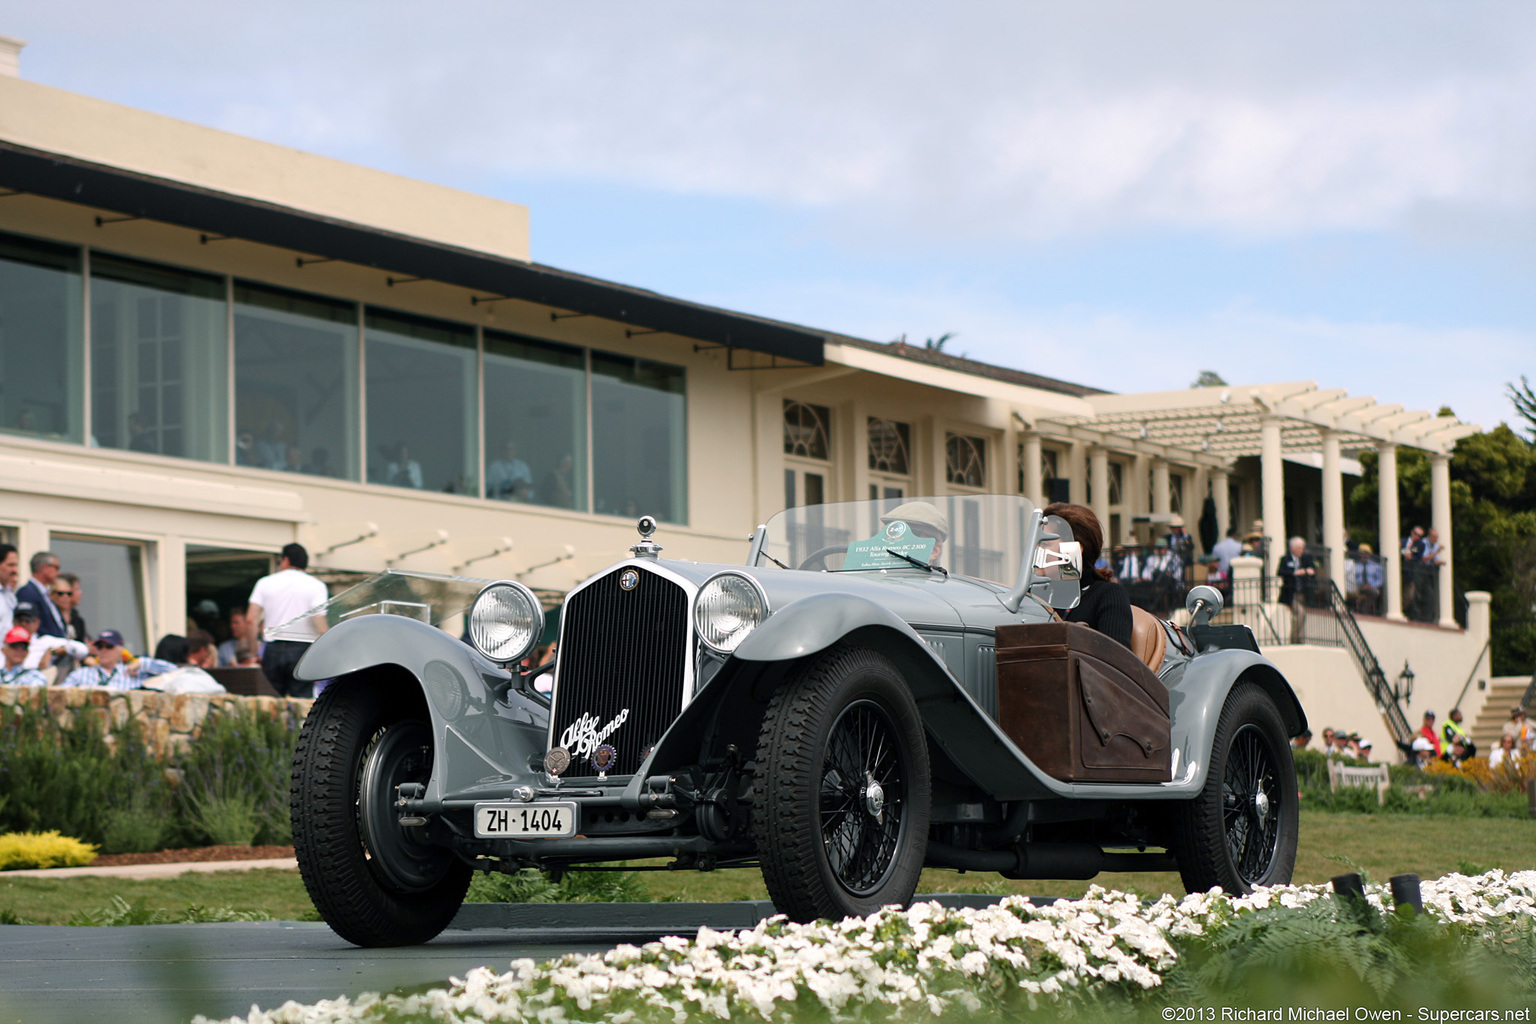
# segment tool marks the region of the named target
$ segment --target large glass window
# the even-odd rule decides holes
[[[221,278],[93,252],[91,270],[92,435],[100,446],[223,462],[228,462],[228,343],[225,286]]]
[[[585,357],[582,350],[488,330],[484,334],[484,364],[486,463],[486,497],[498,500],[528,502],[570,509],[587,510],[587,474]]]
[[[0,431],[78,441],[83,437],[83,408],[81,400],[83,361],[81,260],[79,248],[44,243],[0,232]]]
[[[59,537],[55,535],[50,538],[49,549],[58,556],[62,570],[79,575],[81,582],[80,613],[94,635],[105,629],[114,629],[122,633],[127,649],[139,655],[151,651],[146,614],[147,581],[144,570],[144,546],[138,542]]]
[[[591,385],[593,445],[594,511],[630,517],[648,513],[665,522],[687,522],[685,371],[681,368],[640,359],[593,352]]]
[[[237,281],[234,293],[236,420],[236,462],[241,465],[357,480],[360,476],[358,310],[353,304]]]
[[[462,494],[479,494],[478,416],[475,333],[468,327],[403,314],[367,311],[365,351],[368,435],[367,474],[370,481],[394,486]]]

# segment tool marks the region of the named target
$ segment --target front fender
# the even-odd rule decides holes
[[[825,649],[857,629],[873,626],[885,626],[904,634],[922,646],[921,638],[903,619],[888,609],[867,598],[840,593],[823,593],[801,598],[774,612],[741,643],[733,654],[738,660],[753,662],[776,662],[796,659]]]
[[[296,667],[295,677],[308,681],[352,677],[356,684],[367,685],[388,675],[407,675],[420,691],[429,712],[436,745],[427,801],[466,795],[475,788],[488,786],[499,791],[518,781],[539,782],[542,777],[529,765],[543,754],[548,727],[548,710],[514,688],[499,702],[495,695],[512,681],[511,673],[482,658],[472,648],[438,629],[407,617],[383,614],[360,616],[331,628],[311,645]]]

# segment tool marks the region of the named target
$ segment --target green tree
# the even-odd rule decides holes
[[[1536,668],[1536,475],[1536,441],[1526,439],[1504,423],[1492,430],[1460,440],[1450,462],[1455,591],[1459,594],[1469,590],[1487,590],[1492,596],[1494,674],[1524,675]],[[1431,517],[1430,460],[1425,452],[1405,448],[1397,450],[1400,518],[1393,538],[1378,538],[1378,507],[1379,479],[1376,452],[1362,452],[1363,479],[1349,494],[1346,512],[1350,535],[1357,541],[1373,543],[1383,556],[1395,556],[1403,536],[1415,525],[1429,525]]]
[[[1226,386],[1228,382],[1224,380],[1220,374],[1213,370],[1206,369],[1200,371],[1197,379],[1189,386],[1193,389],[1198,388],[1221,386]]]

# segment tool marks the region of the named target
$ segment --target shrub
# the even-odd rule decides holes
[[[96,847],[63,835],[56,831],[40,833],[9,833],[0,835],[0,870],[81,866],[91,863],[96,857]]]
[[[477,875],[473,880],[466,898],[468,902],[507,903],[623,902],[649,902],[651,898],[638,873],[622,871],[569,871],[557,882],[536,869],[524,869],[514,873],[496,873]]]
[[[9,797],[0,807],[0,830],[39,831],[54,829],[96,844],[102,844],[110,811],[124,804],[124,795],[155,791],[164,796],[168,789],[161,767],[147,749],[138,728],[130,723],[104,736],[85,715],[77,715],[67,729],[45,712],[21,706],[0,710],[0,790]]]
[[[264,718],[248,707],[210,713],[184,759],[183,784],[177,799],[190,831],[196,839],[219,844],[288,843],[291,839],[287,800],[292,759],[297,737],[296,722],[286,719]]]
[[[126,805],[112,809],[108,812],[104,828],[102,847],[106,853],[143,853],[161,849],[174,825],[168,787],[157,787],[164,791],[162,795],[143,790],[131,794]]]

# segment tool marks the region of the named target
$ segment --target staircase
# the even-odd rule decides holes
[[[1479,755],[1485,757],[1498,744],[1503,724],[1509,720],[1510,709],[1519,704],[1526,695],[1530,680],[1522,680],[1515,682],[1490,682],[1488,694],[1478,717],[1469,730]],[[1536,708],[1528,708],[1528,714],[1536,712]]]
[[[1372,651],[1342,593],[1334,581],[1328,580],[1328,595],[1333,615],[1343,636],[1345,646],[1350,652],[1376,704],[1392,733],[1395,743],[1410,742],[1415,732],[1395,696],[1377,659]],[[1511,702],[1504,707],[1506,714]]]

